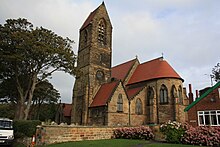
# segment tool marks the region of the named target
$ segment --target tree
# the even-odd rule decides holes
[[[42,104],[46,104],[44,103],[51,104],[55,104],[57,103],[59,98],[60,98],[60,94],[53,86],[48,80],[44,80],[37,84],[34,92],[33,99],[33,105],[32,110],[34,113],[34,119],[39,119],[39,117],[41,109]]]
[[[63,71],[74,75],[76,70],[75,65],[76,57],[72,50],[71,44],[74,42],[67,38],[63,38],[59,36],[50,30],[46,29],[42,27],[38,27],[34,28],[32,24],[25,19],[18,18],[20,19],[8,19],[4,25],[0,25],[0,66],[0,81],[3,82],[6,80],[12,80],[16,88],[17,94],[17,105],[15,119],[22,119],[26,120],[29,113],[36,84],[52,75],[56,71]]]
[[[212,69],[212,74],[214,75],[212,75],[214,79],[216,82],[220,81],[220,63],[216,63],[218,64]]]

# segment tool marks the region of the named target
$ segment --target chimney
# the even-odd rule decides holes
[[[193,98],[192,87],[190,83],[189,85],[189,95],[188,93],[189,99],[189,103],[190,105],[193,101]]]
[[[183,87],[183,92],[186,96],[187,95],[186,88],[187,87]]]
[[[198,90],[197,89],[196,92],[196,100],[199,96]]]

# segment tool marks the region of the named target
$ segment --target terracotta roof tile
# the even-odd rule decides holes
[[[122,81],[124,81],[129,72],[137,59],[132,59],[134,60],[131,60],[127,62],[121,64],[114,67],[112,67],[111,72],[111,77],[113,77]]]
[[[126,90],[127,94],[129,98],[130,99],[137,95],[144,87],[144,86],[140,87],[132,88]]]
[[[90,107],[105,106],[108,100],[112,95],[118,85],[120,81],[114,81],[110,83],[106,83],[102,85],[97,93],[94,98],[92,103],[91,103]]]
[[[131,78],[129,80],[127,85],[132,84],[144,81],[161,78],[177,78],[183,80],[173,68],[162,58],[158,58],[141,64],[139,65],[138,66],[135,71]]]

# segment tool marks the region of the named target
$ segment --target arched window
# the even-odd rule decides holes
[[[182,88],[183,87],[179,86],[178,90],[179,104],[183,104],[183,97],[182,92]]]
[[[153,105],[154,92],[152,87],[149,87],[147,90],[147,104],[148,106]]]
[[[122,112],[123,110],[123,103],[122,94],[120,94],[118,95],[117,106],[117,110],[118,112]]]
[[[136,101],[136,108],[135,106],[136,110],[136,114],[139,114],[137,115],[142,114],[142,103],[140,99],[138,98]]]
[[[105,45],[106,44],[106,40],[105,36],[106,32],[106,28],[105,23],[103,19],[101,19],[98,26],[98,43],[101,45]]]
[[[163,104],[167,104],[168,102],[168,91],[166,86],[164,85],[162,85],[160,89],[160,103]]]

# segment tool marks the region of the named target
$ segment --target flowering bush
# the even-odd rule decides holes
[[[130,139],[140,139],[149,140],[154,138],[154,134],[153,134],[151,129],[147,126],[142,126],[138,127],[134,127],[126,128],[122,128],[114,129],[114,138],[119,139],[117,138]]]
[[[209,127],[211,126],[201,127],[202,126],[194,128],[193,127],[189,127],[186,131],[182,138],[181,137],[181,142],[184,144],[200,145],[209,146],[220,146],[220,127]]]
[[[186,127],[180,123],[175,121],[171,122],[172,121],[170,121],[166,122],[167,123],[161,125],[160,128],[160,132],[162,132],[165,136],[167,138],[165,138],[167,142],[174,143],[181,143],[180,140],[184,133],[186,129]]]

